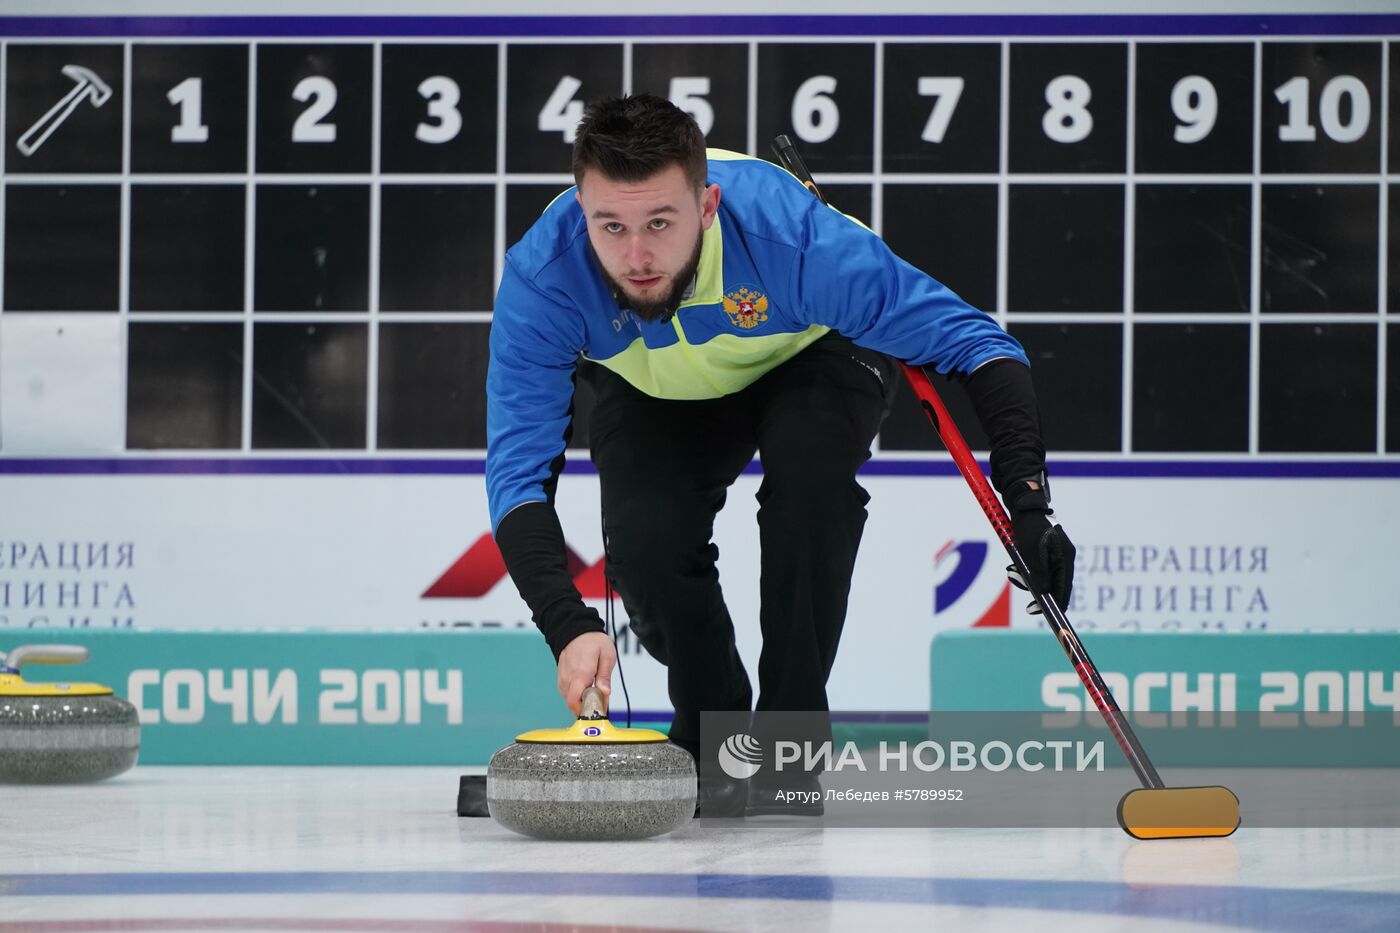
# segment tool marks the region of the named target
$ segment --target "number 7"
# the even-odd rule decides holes
[[[919,77],[918,82],[918,95],[936,98],[933,108],[921,134],[923,141],[940,144],[943,140],[966,81],[961,77]]]

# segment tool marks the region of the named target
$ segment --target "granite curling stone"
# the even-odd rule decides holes
[[[23,679],[19,669],[27,663],[74,664],[88,660],[88,649],[71,645],[26,645],[0,655],[0,783],[21,784],[52,783],[84,783],[112,777],[129,770],[138,761],[140,730],[136,707],[115,695],[110,688],[94,683],[32,683]]]
[[[608,720],[603,695],[594,687],[584,691],[580,718],[571,728],[535,730],[518,735],[515,743],[498,751],[489,762],[486,786],[489,815],[509,829],[534,838],[552,840],[619,840],[648,838],[675,830],[693,817],[696,801],[696,768],[691,754],[669,742],[664,734],[653,730],[616,728]]]

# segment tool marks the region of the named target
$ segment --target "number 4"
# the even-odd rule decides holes
[[[538,129],[542,132],[556,131],[561,133],[565,143],[572,144],[576,138],[578,125],[584,114],[584,103],[574,98],[574,94],[582,87],[582,81],[572,76],[566,75],[561,78],[553,92],[538,113]]]
[[[920,77],[917,84],[919,96],[935,97],[935,103],[920,137],[926,142],[935,143],[942,143],[965,84],[963,77]]]

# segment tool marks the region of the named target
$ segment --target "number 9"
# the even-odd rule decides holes
[[[1171,93],[1172,110],[1181,124],[1173,129],[1176,142],[1189,144],[1199,142],[1211,132],[1217,117],[1218,109],[1218,98],[1213,84],[1203,76],[1191,75],[1178,80]]]

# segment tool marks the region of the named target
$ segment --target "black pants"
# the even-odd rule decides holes
[[[761,553],[759,694],[757,710],[827,710],[826,682],[834,662],[869,496],[855,479],[889,405],[897,374],[895,361],[831,333],[740,392],[714,400],[677,401],[653,399],[601,366],[592,368],[595,402],[590,425],[591,452],[600,476],[608,571],[639,642],[668,669],[668,692],[675,711],[671,739],[696,752],[700,711],[754,709],[752,689],[736,649],[734,625],[722,595],[716,565],[718,550],[712,541],[714,518],[725,502],[726,491],[757,451],[765,474],[757,495]]]

